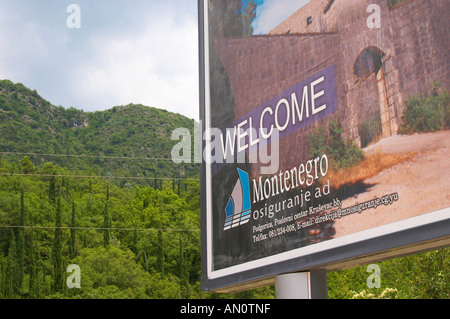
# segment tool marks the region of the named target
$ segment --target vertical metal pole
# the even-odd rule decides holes
[[[287,274],[278,276],[275,283],[276,299],[328,299],[327,282],[327,272],[324,270],[313,270],[315,271]]]

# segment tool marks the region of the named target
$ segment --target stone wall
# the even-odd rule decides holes
[[[435,0],[431,1],[421,0],[414,0],[394,8],[390,13],[390,17],[394,38],[394,47],[395,51],[393,55],[394,64],[399,73],[399,87],[397,91],[406,99],[410,96],[421,94],[429,94],[435,81],[439,80],[444,88],[450,88],[450,39],[449,35],[450,25],[450,0]]]
[[[363,122],[378,115],[382,126],[383,137],[397,134],[405,106],[404,102],[410,95],[429,94],[435,81],[439,80],[444,88],[450,89],[449,59],[450,0],[410,0],[389,10],[386,0],[312,0],[267,35],[238,38],[215,39],[215,48],[227,72],[233,92],[236,118],[244,115],[256,107],[272,99],[282,92],[330,65],[334,64],[336,68],[338,111],[334,117],[339,116],[344,130],[344,138],[361,144],[360,127]],[[295,132],[283,140],[281,148],[289,148],[295,145],[297,150],[283,160],[282,167],[288,167],[306,157],[309,146],[308,135],[315,127],[308,127]],[[363,77],[355,74],[355,61],[372,52],[379,53],[382,69]],[[381,11],[381,28],[371,28],[367,27],[367,20],[371,13],[366,10],[370,4],[377,4]],[[334,116],[329,116],[314,125],[326,124]],[[309,16],[311,23],[307,23]]]
[[[235,118],[240,118],[255,108],[267,102],[286,90],[332,64],[336,65],[337,83],[343,82],[343,76],[342,64],[338,62],[342,59],[339,44],[339,36],[335,34],[309,34],[311,35],[290,36],[279,35],[275,36],[258,36],[236,39],[221,39],[216,41],[216,49],[227,72],[233,91],[235,107]],[[293,145],[297,146],[294,151],[289,152],[281,159],[280,168],[287,168],[308,156],[309,142],[308,135],[315,127],[304,127],[282,139],[280,145],[281,150],[291,149]],[[327,117],[315,125],[324,124],[328,119]],[[340,100],[341,105],[345,104],[345,99],[341,95]]]

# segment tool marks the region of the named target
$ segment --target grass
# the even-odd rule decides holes
[[[385,154],[378,153],[367,156],[355,166],[346,169],[334,170],[330,170],[328,174],[328,178],[333,189],[338,189],[345,185],[352,185],[372,177],[384,170],[409,160],[414,157],[417,153],[399,154]]]

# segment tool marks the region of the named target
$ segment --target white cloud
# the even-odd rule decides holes
[[[265,0],[263,4],[256,9],[257,16],[253,24],[255,34],[266,34],[286,19],[296,11],[311,0]]]
[[[20,7],[9,10],[0,10],[0,42],[2,45],[2,50],[0,50],[0,78],[7,78],[16,82],[26,82],[32,77],[36,77],[35,71],[44,65],[44,61],[54,61],[53,55],[60,55],[68,40],[68,38],[65,34],[58,31],[29,18],[29,13]],[[46,71],[51,74],[51,69]]]
[[[0,78],[22,83],[32,89],[36,89],[42,97],[54,104],[69,107],[81,108],[87,111],[101,110],[117,105],[136,103],[162,108],[198,119],[198,53],[196,0],[183,1],[175,0],[136,0],[131,4],[118,0],[80,0],[82,25],[81,29],[68,29],[66,25],[67,13],[66,8],[70,1],[63,3],[59,0],[49,0],[43,4],[30,0],[0,0],[0,42],[2,46],[0,53]]]
[[[197,25],[195,21],[186,20],[181,24],[174,24],[168,15],[156,19],[152,19],[141,32],[106,38],[93,37],[90,41],[93,47],[94,55],[85,61],[75,74],[75,82],[78,87],[77,91],[83,99],[92,101],[96,108],[108,108],[115,105],[121,105],[131,103],[139,103],[150,106],[164,108],[170,111],[183,114],[198,119],[198,100]],[[86,111],[90,108],[87,104]]]

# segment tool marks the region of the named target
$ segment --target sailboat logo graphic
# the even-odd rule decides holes
[[[251,202],[250,195],[249,178],[249,174],[243,170],[237,169],[238,171],[239,177],[235,185],[230,198],[225,209],[226,217],[224,228],[224,231],[246,224],[250,220],[251,214]]]

